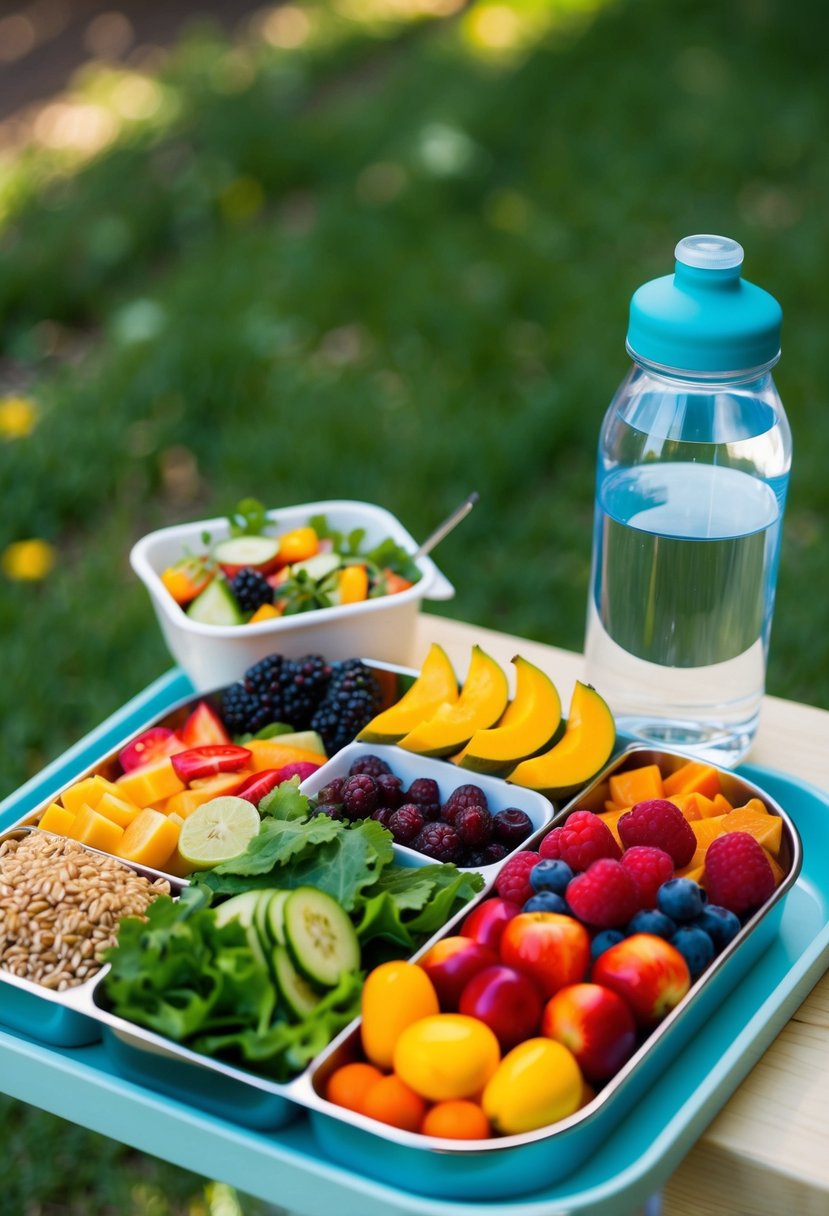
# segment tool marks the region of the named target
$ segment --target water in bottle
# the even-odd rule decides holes
[[[791,452],[790,430],[771,373],[780,351],[780,308],[770,295],[741,278],[743,251],[734,240],[708,235],[686,238],[677,245],[675,274],[644,285],[632,298],[627,347],[634,363],[606,413],[599,441],[593,555],[585,645],[588,675],[613,707],[620,730],[724,764],[734,764],[746,753],[756,730],[763,693]]]

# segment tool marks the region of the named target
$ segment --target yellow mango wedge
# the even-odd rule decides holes
[[[555,684],[542,670],[517,654],[512,660],[516,674],[515,696],[493,728],[477,730],[456,760],[462,767],[483,773],[498,773],[540,750],[553,739],[561,723],[561,702]]]
[[[592,686],[576,681],[564,734],[559,742],[546,752],[522,761],[506,776],[508,782],[536,790],[552,798],[561,798],[575,792],[589,782],[608,761],[614,748],[616,735],[614,718],[606,702]]]
[[[457,703],[459,693],[458,682],[452,665],[444,649],[433,642],[424,660],[419,675],[397,703],[375,716],[357,736],[358,741],[388,744],[396,742],[434,714],[441,705]]]
[[[497,663],[476,644],[472,649],[469,668],[458,699],[451,703],[443,703],[428,720],[421,722],[398,741],[398,746],[421,755],[432,756],[445,756],[454,754],[467,744],[476,731],[490,727],[500,718],[507,706],[509,691],[506,675]]]

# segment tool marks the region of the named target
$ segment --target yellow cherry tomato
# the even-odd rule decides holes
[[[533,1038],[524,1041],[507,1053],[483,1090],[481,1104],[495,1131],[508,1135],[524,1133],[556,1122],[575,1112],[583,1102],[583,1082],[579,1067],[572,1053],[560,1043],[546,1038]]]
[[[281,564],[288,565],[305,560],[315,555],[319,550],[319,539],[314,527],[304,526],[292,530],[283,534],[279,539],[279,548],[278,557]]]
[[[468,1098],[479,1094],[499,1065],[500,1055],[498,1040],[490,1028],[476,1018],[458,1014],[446,1013],[424,1018],[411,1024],[399,1037],[394,1052],[393,1063],[395,1072],[411,1088],[428,1100],[435,1102],[459,1098]]]
[[[368,1059],[380,1069],[391,1070],[395,1045],[401,1034],[411,1023],[439,1012],[439,1002],[433,985],[427,974],[416,964],[394,960],[379,965],[370,972],[363,986],[361,1034],[363,1049]]]

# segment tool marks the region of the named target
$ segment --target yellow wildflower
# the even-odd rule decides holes
[[[56,551],[53,545],[42,539],[34,538],[14,542],[7,547],[0,557],[3,572],[10,579],[17,581],[35,581],[44,579],[53,569],[56,559]]]
[[[28,436],[34,428],[37,418],[37,409],[33,402],[25,397],[17,396],[7,396],[0,399],[0,437],[10,441]]]

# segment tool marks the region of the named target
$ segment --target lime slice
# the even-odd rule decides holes
[[[237,856],[245,850],[250,840],[258,834],[261,819],[256,808],[245,799],[233,796],[220,796],[201,805],[183,823],[179,838],[178,849],[183,860],[195,869],[208,869]]]

